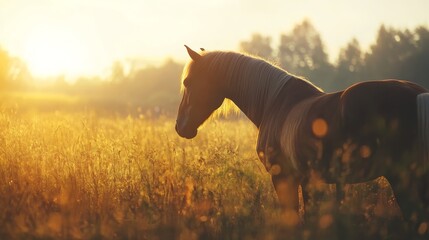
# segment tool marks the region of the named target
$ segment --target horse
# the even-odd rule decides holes
[[[190,139],[197,135],[198,127],[206,121],[213,112],[221,106],[225,99],[231,100],[250,120],[259,130],[256,149],[257,155],[271,176],[272,182],[283,210],[298,215],[299,201],[298,189],[301,184],[304,201],[304,210],[308,200],[309,184],[312,180],[317,179],[329,184],[336,184],[338,201],[342,200],[344,184],[349,184],[365,182],[384,176],[389,182],[402,212],[403,218],[421,230],[427,231],[429,215],[429,92],[424,88],[411,82],[395,79],[360,82],[340,92],[327,93],[303,78],[295,76],[263,59],[235,52],[213,51],[196,52],[185,45],[191,59],[184,68],[182,75],[182,88],[183,96],[179,106],[175,129],[179,136]]]

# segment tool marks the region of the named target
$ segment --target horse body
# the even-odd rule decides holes
[[[211,52],[200,55],[188,48],[188,52],[193,60],[184,72],[185,89],[177,120],[176,129],[179,135],[190,138],[195,136],[198,127],[215,110],[220,106],[224,98],[230,98],[259,129],[257,148],[258,156],[272,176],[273,183],[281,203],[286,209],[298,210],[298,184],[303,185],[303,190],[314,176],[328,183],[337,183],[337,187],[343,184],[362,182],[384,176],[389,180],[406,218],[410,218],[416,211],[420,211],[423,219],[428,220],[429,188],[429,181],[426,155],[422,154],[420,140],[429,138],[429,97],[423,99],[420,109],[427,109],[428,113],[420,114],[417,98],[428,91],[418,85],[403,81],[394,80],[366,82],[357,84],[343,91],[334,93],[325,93],[309,82],[294,76],[262,60],[231,52]],[[424,134],[420,133],[424,127],[418,126],[427,126]],[[304,194],[304,203],[308,196]],[[422,148],[427,153],[427,147]]]
[[[416,108],[411,106],[415,106],[417,96],[426,90],[410,82],[391,80],[360,83],[344,91],[330,94],[317,94],[297,103],[292,107],[279,108],[275,110],[286,115],[285,120],[281,119],[278,126],[269,125],[271,129],[282,129],[278,139],[270,140],[281,143],[278,147],[273,144],[292,163],[290,171],[303,176],[307,176],[311,170],[317,171],[326,183],[356,183],[371,180],[380,176],[389,175],[390,165],[397,164],[405,157],[410,157],[416,150],[418,125]],[[264,134],[265,127],[261,127],[260,136]],[[273,118],[279,119],[278,114],[271,114]],[[413,164],[413,162],[405,159],[405,164]],[[268,166],[283,163],[271,162]]]

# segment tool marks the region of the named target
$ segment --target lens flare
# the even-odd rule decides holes
[[[328,126],[327,122],[324,119],[320,118],[316,118],[312,123],[312,131],[315,136],[321,138],[325,137],[328,132]]]

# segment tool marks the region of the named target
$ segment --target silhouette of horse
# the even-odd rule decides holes
[[[341,201],[343,184],[364,182],[383,176],[389,181],[405,219],[416,226],[424,221],[429,220],[429,94],[427,90],[411,82],[396,80],[370,81],[356,84],[343,91],[332,93],[326,93],[309,82],[291,74],[261,59],[237,53],[217,51],[197,53],[186,46],[191,59],[183,71],[183,98],[179,107],[175,130],[182,137],[190,139],[196,136],[198,127],[222,104],[225,98],[232,100],[259,130],[257,145],[257,152],[260,159],[272,176],[272,180],[281,205],[284,210],[298,214],[298,185],[303,187],[304,206],[308,201],[308,183],[315,179],[328,183],[337,184],[337,198]]]

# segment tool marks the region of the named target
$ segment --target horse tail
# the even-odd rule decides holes
[[[421,199],[425,204],[426,211],[429,211],[428,206],[429,208],[429,93],[422,93],[417,96],[417,98],[418,132],[419,136],[419,140],[420,146],[418,146],[420,153],[420,158],[422,170],[420,177],[421,177],[421,181],[419,185],[419,194]]]
[[[420,149],[423,162],[424,170],[427,171],[429,167],[429,93],[422,93],[417,96],[417,104],[418,130],[420,146]]]

